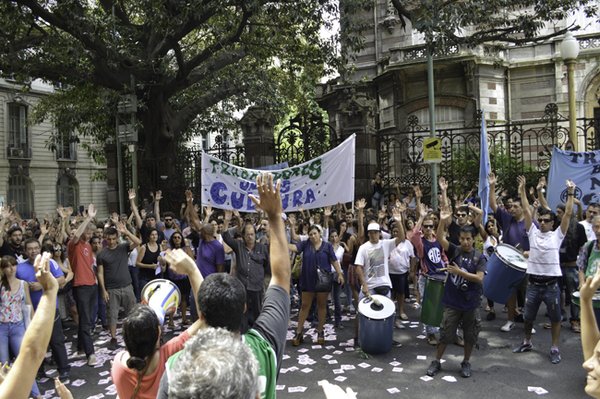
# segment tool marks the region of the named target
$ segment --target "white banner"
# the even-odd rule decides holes
[[[270,170],[275,180],[282,179],[281,192],[284,211],[295,211],[300,208],[311,209],[354,201],[355,139],[353,134],[337,147],[319,157],[299,165],[279,170]],[[244,212],[257,212],[248,194],[256,194],[256,177],[264,171],[239,167],[225,162],[203,152],[202,157],[202,176],[201,199],[202,205],[209,205],[215,208],[237,210]]]
[[[554,210],[558,204],[567,202],[565,179],[571,179],[577,186],[575,193],[575,197],[581,201],[585,210],[590,203],[596,203],[600,202],[600,150],[585,152],[580,152],[564,151],[554,147],[552,155],[550,169],[548,179],[548,186],[547,201]]]

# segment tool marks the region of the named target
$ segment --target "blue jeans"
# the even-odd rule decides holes
[[[340,297],[342,286],[336,281],[334,281],[332,285],[332,296],[334,304],[334,315],[335,323],[338,324],[341,322],[341,317],[342,313]]]
[[[524,320],[530,322],[534,322],[540,306],[543,301],[546,305],[548,314],[551,322],[556,323],[561,322],[562,318],[560,306],[560,290],[558,284],[554,283],[546,286],[529,283],[526,292],[526,299],[524,309]]]
[[[572,300],[572,293],[578,291],[579,283],[578,267],[561,267],[562,273],[562,285],[565,291],[565,302],[570,304],[570,321],[579,321],[580,317],[580,310],[579,306],[575,305]]]
[[[14,358],[18,356],[25,331],[24,321],[22,321],[15,323],[0,323],[0,363],[10,362],[11,357],[11,353]],[[34,380],[31,391],[33,397],[39,396],[40,394],[36,381]]]

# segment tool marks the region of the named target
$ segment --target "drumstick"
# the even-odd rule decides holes
[[[443,268],[437,269],[439,271],[444,272],[448,271],[448,268],[447,267]]]

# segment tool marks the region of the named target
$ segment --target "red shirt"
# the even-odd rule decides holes
[[[74,274],[73,285],[75,287],[79,286],[92,285],[96,285],[96,276],[93,268],[94,262],[94,256],[91,245],[87,242],[79,239],[75,244],[74,240],[70,240],[67,247],[68,259]]]
[[[183,349],[185,343],[190,337],[186,330],[183,333],[164,344],[159,350],[160,359],[156,368],[151,374],[144,375],[141,381],[140,388],[136,397],[138,399],[156,399],[158,392],[161,378],[165,370],[165,364],[170,356]],[[138,380],[138,374],[137,370],[131,369],[124,365],[122,359],[125,352],[121,352],[116,355],[112,365],[111,372],[112,380],[116,387],[119,398],[131,398]]]

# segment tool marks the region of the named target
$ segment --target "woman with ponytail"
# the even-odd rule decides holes
[[[123,322],[123,334],[126,350],[118,353],[113,362],[111,372],[113,382],[116,387],[119,398],[124,399],[156,399],[161,378],[165,370],[165,363],[170,356],[182,349],[186,341],[197,332],[201,325],[201,320],[199,319],[180,335],[160,346],[161,327],[158,317],[152,308],[146,305],[136,305]],[[168,258],[178,260],[178,262],[169,262],[176,273],[188,275],[196,301],[198,290],[202,282],[202,277],[193,260],[179,249],[168,254]]]

